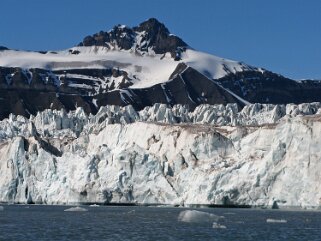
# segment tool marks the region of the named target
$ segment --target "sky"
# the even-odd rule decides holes
[[[0,45],[15,49],[30,50],[56,50],[65,49],[76,45],[86,36],[102,30],[106,31],[118,24],[123,24],[133,27],[153,16],[166,25],[170,32],[180,37],[195,49],[222,57],[244,62],[257,67],[261,67],[294,79],[321,79],[321,0],[271,0],[267,1],[259,0],[136,0],[121,0],[115,1],[97,0],[1,0],[0,29]]]

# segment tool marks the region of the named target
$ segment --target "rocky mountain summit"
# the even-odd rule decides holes
[[[144,54],[152,51],[158,54],[163,54],[170,53],[173,58],[179,61],[181,52],[189,46],[184,41],[176,36],[170,33],[168,29],[154,17],[143,22],[138,26],[131,28],[124,25],[117,25],[111,30],[107,32],[101,31],[91,36],[87,36],[78,46],[102,46],[106,47],[110,49],[121,50],[132,50],[139,54]]]

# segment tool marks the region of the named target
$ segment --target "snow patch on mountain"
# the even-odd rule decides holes
[[[188,49],[182,53],[182,60],[189,66],[197,70],[206,76],[211,79],[217,79],[225,76],[226,74],[240,72],[247,70],[253,69],[254,68],[240,62],[230,60],[221,58],[216,56],[201,52],[189,49]]]
[[[15,51],[12,50],[0,52],[0,66],[9,67],[19,67],[24,69],[37,68],[55,70],[91,68],[96,68],[100,69],[109,68],[118,68],[127,72],[134,83],[133,87],[139,88],[148,87],[163,82],[167,81],[169,77],[176,67],[177,63],[169,56],[156,55],[146,56],[142,56],[126,51],[111,51],[105,47],[100,47],[95,46],[91,47],[77,47],[73,48],[73,51],[77,50],[81,52],[78,55],[72,54],[68,51],[60,51],[55,54],[49,52],[45,54],[35,52]]]
[[[179,63],[183,62],[199,71],[201,73],[212,79],[221,78],[227,74],[252,68],[239,62],[223,59],[215,56],[189,49],[183,52],[180,61],[176,61],[171,57],[170,53],[162,54],[157,54],[153,53],[145,55],[140,54],[131,50],[110,50],[109,48],[101,46],[91,46],[89,47],[75,47],[71,49],[55,52],[48,52],[44,54],[37,52],[6,50],[0,52],[0,66],[7,67],[17,67],[27,70],[31,68],[36,68],[54,70],[87,69],[94,68],[98,69],[111,68],[119,69],[125,71],[133,84],[129,88],[145,88],[168,81],[171,75]],[[76,76],[82,78],[88,79],[88,76]]]

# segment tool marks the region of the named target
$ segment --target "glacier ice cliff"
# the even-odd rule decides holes
[[[297,105],[291,104],[285,105],[251,104],[238,111],[237,105],[200,105],[191,113],[186,106],[178,105],[172,107],[162,104],[157,104],[137,112],[132,107],[106,106],[101,108],[97,114],[87,116],[81,108],[68,113],[63,110],[46,110],[28,118],[12,115],[0,122],[0,202],[9,203],[69,204],[80,203],[122,203],[187,205],[192,204],[214,204],[233,205],[318,207],[321,203],[321,134],[321,103],[309,103]]]

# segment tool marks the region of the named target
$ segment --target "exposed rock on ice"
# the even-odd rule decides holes
[[[112,106],[103,107],[95,116],[85,114],[81,108],[73,112],[47,110],[29,118],[13,115],[0,122],[0,202],[21,203],[65,204],[80,203],[101,203],[190,204],[231,204],[267,206],[296,206],[307,207],[320,205],[321,195],[319,174],[321,170],[321,138],[319,134],[321,130],[320,103],[296,105],[266,105],[256,104],[247,106],[239,111],[236,105],[202,105],[191,112],[184,106],[177,105],[172,108],[159,104],[148,107],[137,113],[131,106],[122,107]]]

